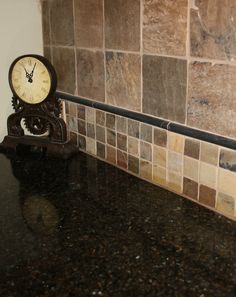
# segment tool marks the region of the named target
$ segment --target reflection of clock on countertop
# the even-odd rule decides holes
[[[69,157],[76,149],[67,139],[67,131],[65,122],[61,117],[61,104],[55,93],[57,85],[57,78],[56,73],[52,65],[45,57],[37,55],[23,55],[14,60],[9,69],[9,83],[13,94],[12,103],[15,112],[8,117],[7,125],[8,133],[1,145],[2,148],[8,150],[16,150],[18,145],[24,145],[34,147],[39,147],[45,149],[48,155],[55,155],[63,157]],[[32,135],[25,135],[22,123],[24,123],[25,127]]]

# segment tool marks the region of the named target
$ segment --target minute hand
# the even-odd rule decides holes
[[[33,76],[34,71],[36,66],[36,63],[35,63],[33,68],[30,74],[31,79]]]

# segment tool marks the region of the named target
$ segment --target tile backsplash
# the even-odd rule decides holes
[[[43,31],[44,39],[44,54],[54,65],[58,75],[58,90],[95,101],[159,118],[236,140],[236,30],[236,2],[225,0],[220,1],[204,0],[86,0],[42,0]],[[234,217],[236,193],[234,187],[236,176],[236,152],[219,146],[175,133],[110,113],[106,113],[100,110],[73,103],[66,103],[67,119],[70,135],[83,150],[140,177],[181,194],[228,216]]]

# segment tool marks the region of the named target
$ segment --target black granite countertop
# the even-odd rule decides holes
[[[190,296],[205,297],[226,297],[236,296],[236,223],[231,221],[178,196],[131,176],[120,170],[81,153],[69,161],[44,158],[37,154],[26,157],[10,157],[0,154],[0,297],[77,297],[92,296],[115,297],[186,297]]]

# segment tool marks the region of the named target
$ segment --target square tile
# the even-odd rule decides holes
[[[97,125],[96,128],[96,139],[101,142],[104,143],[105,143],[105,128]]]
[[[141,80],[140,76],[141,70],[141,60],[140,55],[124,53],[106,52],[106,89],[107,101],[109,104],[117,106],[136,111],[141,111]]]
[[[105,112],[100,110],[96,110],[96,123],[100,125],[100,126],[104,126],[105,124]]]
[[[140,157],[148,161],[152,161],[152,145],[148,143],[141,141],[140,142]]]
[[[51,32],[52,42],[53,44],[70,46],[75,44],[74,43],[74,28],[73,5],[73,0],[60,1],[56,0],[51,0],[53,1],[48,1],[50,6],[50,12]]]
[[[70,138],[70,142],[71,141],[73,145],[77,146],[78,144],[78,134],[74,132],[70,132],[70,136],[69,134]]]
[[[217,134],[226,135],[229,137],[235,138],[236,132],[236,116],[235,118],[236,108],[235,104],[236,98],[236,67],[231,65],[221,64],[215,64],[204,62],[192,62],[189,66],[189,89],[187,117],[187,125],[203,130],[209,131]],[[220,118],[220,124],[218,123]]]
[[[77,117],[80,119],[85,120],[85,106],[79,104],[78,106],[77,104]]]
[[[143,112],[155,116],[174,121],[181,123],[185,123],[186,99],[187,71],[187,61],[173,58],[165,57],[143,55]]]
[[[169,132],[168,135],[168,148],[171,150],[179,153],[183,153],[184,147],[184,137],[181,135],[175,133]]]
[[[87,137],[89,137],[95,139],[95,128],[94,124],[88,123],[87,124]]]
[[[74,3],[75,25],[75,39],[77,47],[92,48],[103,48],[103,0],[76,0]]]
[[[236,172],[236,151],[234,150],[230,150],[221,148],[220,152],[220,156],[219,165],[220,167],[231,171]]]
[[[68,128],[69,130],[74,132],[78,132],[78,128],[77,119],[75,117],[67,116],[67,122]]]
[[[75,93],[75,54],[74,49],[71,48],[53,47],[52,51],[53,61],[53,65],[55,68],[57,74],[58,80],[58,87],[57,85],[58,90],[73,94]]]
[[[218,148],[220,148],[216,145],[205,142],[201,142],[201,149],[200,160],[206,163],[213,164],[211,165],[217,166],[218,164]]]
[[[198,198],[198,183],[197,183],[194,181],[185,177],[184,176],[183,185],[183,194],[190,198],[195,199],[193,200],[197,200]]]
[[[116,126],[117,132],[121,132],[122,133],[127,134],[127,118],[118,116],[116,116],[116,122],[117,128]]]
[[[199,201],[204,204],[206,205],[214,208],[216,203],[216,190],[203,185],[200,185]]]
[[[105,16],[105,42],[106,48],[113,49],[119,49],[133,51],[139,51],[140,47],[140,0],[115,0],[117,1],[109,0],[104,0]]]
[[[153,149],[153,163],[159,166],[166,167],[166,160],[167,150],[164,148],[159,146],[155,146],[154,144]]]
[[[166,147],[167,145],[167,131],[163,129],[155,128],[154,129],[154,144],[155,144],[159,146]]]
[[[128,160],[127,153],[123,151],[117,150],[117,165],[125,169],[127,169],[128,164],[126,163],[128,163],[127,158]]]
[[[203,162],[200,162],[200,169],[199,182],[202,184],[212,188],[216,188],[217,171],[217,167],[213,166]]]
[[[106,127],[111,129],[115,130],[116,122],[116,118],[114,114],[106,113]]]
[[[159,185],[164,186],[168,185],[167,184],[166,177],[166,169],[162,167],[160,167],[157,165],[153,165],[153,181]]]
[[[123,151],[127,151],[127,135],[122,134],[118,133],[117,134],[117,148]]]
[[[89,154],[96,155],[96,141],[94,139],[90,138],[86,138],[86,150]]]
[[[230,196],[219,192],[217,198],[216,208],[221,212],[226,215],[233,216],[234,216],[235,210],[235,200],[234,198]]]
[[[101,51],[94,51],[90,50],[76,49],[77,59],[77,78],[78,94],[79,96],[88,98],[103,102],[105,101],[105,81],[104,58],[104,53]]]
[[[93,124],[95,123],[95,112],[94,108],[86,107],[86,113],[85,111],[86,117],[86,122]]]
[[[107,145],[106,148],[106,157],[107,161],[111,163],[116,164],[116,149],[114,147]]]
[[[167,184],[168,188],[169,188],[174,191],[180,193],[182,193],[182,186],[183,180],[182,176],[176,173],[169,171],[167,173]]]
[[[231,196],[236,197],[236,188],[235,184],[236,178],[236,173],[223,169],[219,168],[218,186],[221,193],[227,194]]]
[[[105,159],[105,144],[98,142],[96,142],[97,146],[97,156],[103,159]]]
[[[138,121],[130,120],[129,118],[128,123],[128,135],[134,137],[139,138],[140,132],[139,133],[140,126]]]
[[[86,135],[86,122],[82,120],[78,120],[78,133],[83,134],[81,135]]]
[[[69,112],[70,116],[75,117],[77,116],[77,104],[70,102],[69,105]]]
[[[139,174],[139,159],[133,156],[129,155],[128,156],[128,170],[137,175]]]
[[[185,155],[195,159],[199,160],[200,150],[200,141],[187,138],[185,138],[185,142],[184,153]]]
[[[140,126],[141,130],[140,137],[141,139],[150,143],[152,143],[152,126],[145,124],[141,123],[141,128]]]
[[[195,159],[184,156],[184,176],[197,182],[198,182],[199,176],[198,178],[199,172],[199,161]]]
[[[128,137],[128,152],[129,154],[134,156],[139,157],[139,140],[135,138],[131,137]]]
[[[168,170],[173,171],[171,172],[179,173],[177,174],[182,175],[183,167],[183,155],[170,151],[168,151]]]
[[[85,151],[86,151],[86,137],[82,136],[83,135],[78,135],[78,141],[79,149]]]
[[[186,52],[187,24],[188,0],[180,0],[176,1],[168,0],[163,1],[157,0],[144,0],[143,34],[143,46],[145,52],[156,53],[160,54],[169,55],[185,56]]]
[[[150,162],[142,160],[140,160],[140,175],[141,177],[151,181],[152,179],[152,164]]]
[[[107,144],[114,146],[116,146],[116,132],[112,130],[108,129],[107,128],[106,134],[107,140]]]

